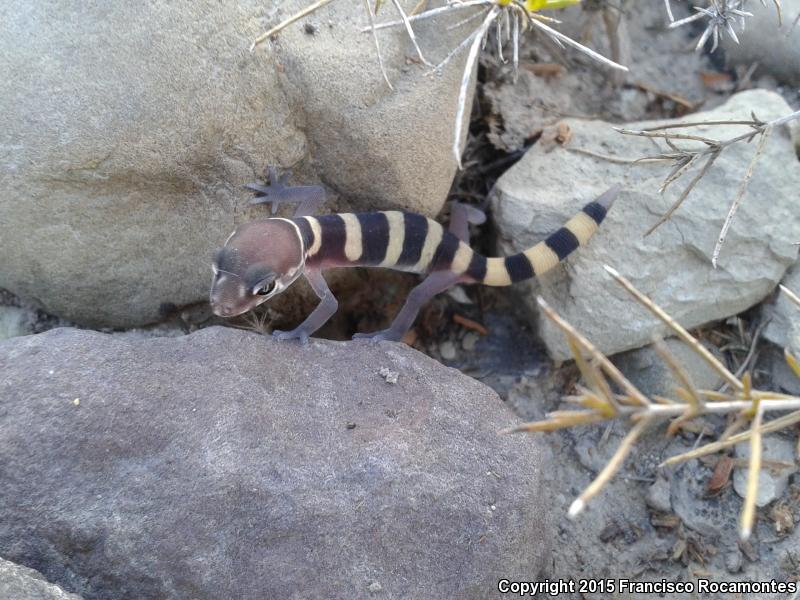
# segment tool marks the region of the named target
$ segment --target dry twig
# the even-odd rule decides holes
[[[564,332],[577,365],[589,387],[578,386],[578,394],[564,399],[581,406],[584,410],[561,410],[549,413],[545,420],[520,425],[504,432],[542,432],[613,420],[626,420],[632,427],[611,459],[594,480],[570,506],[569,515],[574,518],[619,470],[639,437],[649,426],[674,418],[666,433],[673,433],[680,426],[699,417],[714,414],[735,414],[739,425],[727,429],[717,441],[704,444],[688,452],[667,459],[661,466],[670,465],[725,449],[742,442],[750,441],[750,453],[747,490],[740,519],[740,537],[744,540],[751,534],[755,518],[757,485],[760,469],[766,466],[761,456],[762,435],[786,429],[800,422],[800,397],[774,392],[753,389],[749,372],[733,374],[718,361],[698,340],[612,268],[606,267],[607,271],[643,306],[662,321],[705,362],[720,374],[730,387],[727,392],[696,388],[685,369],[665,348],[659,339],[655,348],[670,368],[678,383],[674,398],[648,398],[632,384],[585,338],[540,299],[540,303],[546,316]],[[800,363],[787,352],[786,360],[800,379]],[[788,412],[782,416],[764,422],[766,413]],[[782,288],[799,307],[800,297]],[[751,426],[747,431],[735,433],[749,421]],[[615,393],[610,386],[613,381],[623,392]]]
[[[640,158],[637,162],[654,161],[671,162],[673,167],[662,182],[659,192],[664,193],[669,186],[682,177],[697,164],[701,158],[707,157],[701,168],[692,178],[682,192],[669,208],[645,234],[649,235],[672,217],[698,183],[710,170],[721,153],[729,147],[740,142],[749,142],[759,136],[759,142],[737,193],[726,217],[712,255],[712,263],[715,267],[730,227],[747,190],[758,162],[765,150],[767,140],[774,129],[800,118],[800,110],[768,122],[762,121],[752,114],[752,120],[708,121],[676,123],[635,130],[620,128],[615,128],[619,133],[653,139],[662,139],[669,148],[658,155]],[[747,132],[726,140],[720,140],[698,135],[681,132],[672,132],[673,129],[688,129],[695,126],[740,125],[750,128]],[[689,147],[679,146],[679,142],[699,142],[702,146]]]

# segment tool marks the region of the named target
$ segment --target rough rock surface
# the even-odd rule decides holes
[[[484,598],[493,593],[499,576],[533,578],[550,553],[552,508],[542,470],[549,456],[541,442],[529,436],[499,436],[498,430],[517,422],[496,394],[483,385],[402,345],[314,341],[303,347],[228,328],[213,327],[181,338],[133,339],[67,328],[0,342],[0,507],[0,554],[40,571],[50,580],[89,599],[206,598],[369,598],[377,588],[390,598]],[[397,383],[389,384],[379,373],[383,368],[399,373]]]
[[[762,444],[762,460],[766,463],[773,460],[775,468],[763,467],[759,474],[758,486],[756,498],[756,505],[762,507],[781,497],[787,488],[790,476],[797,472],[797,465],[795,457],[796,447],[796,442],[791,439],[776,435],[764,436]],[[733,479],[734,490],[742,497],[746,497],[747,483],[750,468],[744,467],[735,469]],[[736,457],[746,461],[750,456],[750,443],[742,443],[735,446]]]
[[[79,596],[66,592],[59,587],[48,582],[36,571],[5,560],[0,557],[0,599],[7,600],[81,600]]]
[[[783,292],[779,292],[773,301],[764,307],[766,317],[770,319],[764,331],[765,337],[782,348],[786,348],[796,356],[800,358],[800,308],[787,297]],[[787,273],[781,284],[800,296],[800,265],[794,265]]]
[[[535,73],[542,63],[562,64],[564,54],[573,59],[581,54],[571,49],[553,55],[538,36],[525,36],[519,73],[512,78],[511,65],[507,67],[507,77],[501,81],[488,81],[482,90],[498,118],[489,121],[493,128],[489,138],[495,145],[510,151],[518,150],[528,143],[533,133],[558,122],[562,115],[593,115],[612,121],[646,119],[652,112],[653,92],[677,92],[689,102],[699,103],[707,99],[707,92],[696,72],[710,69],[708,56],[687,51],[688,42],[686,32],[667,29],[667,20],[663,4],[658,2],[638,2],[635,10],[621,12],[622,56],[618,59],[630,69],[626,74],[606,68],[591,60],[571,60],[568,67]],[[601,11],[589,9],[583,4],[558,11],[558,18],[564,23],[557,28],[574,39],[580,39],[605,56],[613,57]],[[674,16],[679,19],[692,14],[691,7],[682,3],[673,3]],[[623,88],[609,85],[609,80],[616,79],[628,83]]]
[[[0,305],[0,340],[2,340],[31,333],[32,325],[32,313],[20,307]]]
[[[754,15],[746,19],[746,28],[742,32],[736,27],[739,43],[734,42],[728,35],[723,35],[722,47],[728,64],[742,64],[748,66],[758,62],[760,72],[766,72],[788,84],[795,85],[800,84],[800,31],[794,23],[800,13],[800,0],[781,0],[783,24],[779,26],[775,3],[770,2],[763,5],[758,2],[747,3],[746,10]]]
[[[325,183],[345,208],[398,207],[434,214],[441,209],[455,172],[451,139],[462,60],[455,60],[441,77],[424,77],[422,65],[407,66],[408,40],[401,28],[381,33],[383,53],[396,91],[390,91],[381,77],[370,36],[359,31],[367,23],[362,3],[336,2],[305,22],[289,26],[274,42],[249,53],[252,40],[306,3],[300,0],[283,3],[223,0],[140,5],[126,4],[61,7],[15,0],[3,7],[0,22],[0,208],[0,285],[49,312],[89,326],[135,326],[159,320],[161,304],[186,305],[206,298],[210,255],[237,223],[265,214],[246,205],[251,195],[240,187],[255,178],[267,163],[298,167],[296,181]],[[434,61],[464,37],[462,29],[424,36],[426,52]]]
[[[675,397],[675,387],[679,384],[671,370],[659,355],[654,347],[652,345],[620,354],[614,358],[614,362],[626,377],[643,392],[651,397],[655,395]],[[663,341],[671,355],[684,367],[692,382],[699,389],[715,389],[722,383],[719,374],[697,355],[687,344],[676,338],[670,338]]]
[[[647,344],[654,332],[667,332],[659,322],[633,300],[603,269],[603,263],[613,266],[685,326],[692,327],[738,313],[765,298],[797,257],[800,222],[796,207],[796,192],[800,187],[800,171],[788,129],[773,132],[755,172],[746,197],[732,225],[716,269],[711,266],[711,256],[726,214],[753,155],[753,145],[737,144],[727,148],[670,221],[645,238],[644,234],[673,203],[689,180],[679,181],[662,196],[657,191],[670,168],[660,163],[632,166],[575,153],[560,147],[541,148],[538,143],[498,181],[492,207],[499,234],[499,250],[505,254],[525,249],[557,228],[579,208],[617,182],[624,189],[598,234],[563,266],[522,288],[527,303],[534,309],[537,292],[608,355]],[[607,122],[567,120],[574,137],[568,146],[625,159],[635,159],[657,153],[652,140],[617,134]],[[691,116],[693,121],[748,118],[753,109],[761,119],[773,119],[791,112],[782,97],[760,89],[738,94],[716,110]],[[543,317],[540,322],[544,340],[555,359],[569,356],[562,334]],[[741,125],[694,128],[691,133],[726,139],[742,133]],[[628,126],[637,129],[647,125],[639,123]]]

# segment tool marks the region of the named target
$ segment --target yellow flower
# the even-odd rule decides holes
[[[524,0],[524,5],[527,10],[531,12],[534,12],[545,9],[560,9],[580,2],[582,0]],[[504,6],[511,4],[512,0],[497,0],[497,4]]]

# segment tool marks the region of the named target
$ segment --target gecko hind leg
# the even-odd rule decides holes
[[[449,231],[465,243],[469,243],[469,230],[468,226],[470,223],[478,225],[483,224],[486,220],[486,214],[481,210],[473,206],[456,202],[451,203],[451,211],[449,227]]]
[[[329,288],[320,270],[314,269],[308,269],[303,273],[314,291],[320,299],[320,303],[297,328],[290,331],[273,330],[272,336],[280,340],[300,339],[301,346],[307,344],[309,336],[326,323],[338,308],[338,302]]]
[[[423,305],[435,296],[456,284],[464,281],[463,276],[447,271],[438,271],[432,273],[421,283],[412,289],[402,308],[388,329],[370,333],[356,333],[352,339],[367,339],[373,342],[385,340],[400,341],[412,325]]]
[[[316,213],[325,201],[325,190],[320,186],[293,186],[287,185],[288,179],[291,175],[291,171],[287,171],[278,177],[277,167],[269,165],[265,172],[268,184],[256,183],[245,184],[245,187],[259,194],[249,202],[253,204],[270,204],[273,216],[282,204],[298,204],[293,216],[308,216]]]

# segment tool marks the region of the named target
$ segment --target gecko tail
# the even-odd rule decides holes
[[[478,283],[491,286],[505,286],[542,275],[553,268],[578,248],[585,245],[600,226],[621,190],[621,185],[615,185],[586,206],[559,229],[542,241],[522,252],[506,257],[486,258],[486,267],[482,279],[475,278]]]

